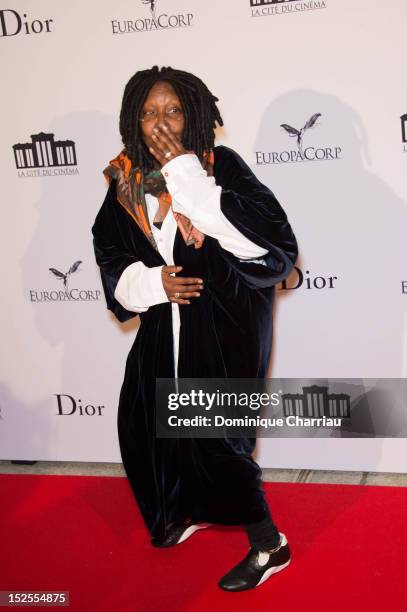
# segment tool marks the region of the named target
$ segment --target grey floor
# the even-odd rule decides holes
[[[287,469],[273,469],[263,468],[263,481],[268,482],[291,482],[352,484],[398,486],[407,486],[407,474],[366,472],[358,471],[338,471]],[[0,461],[0,473],[15,474],[56,474],[79,475],[116,476],[122,477],[126,475],[121,463],[49,462],[39,461],[32,464],[20,463],[13,463],[9,461]]]

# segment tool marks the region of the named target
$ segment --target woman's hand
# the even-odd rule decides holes
[[[171,276],[171,273],[176,273],[182,271],[182,266],[170,265],[172,266],[163,266],[161,272],[163,286],[170,301],[174,303],[183,304],[191,304],[190,300],[185,298],[198,297],[201,295],[198,291],[203,289],[203,281],[201,278],[191,277],[181,277]]]
[[[166,124],[162,123],[153,128],[152,138],[154,142],[154,147],[149,147],[149,149],[152,154],[162,166],[176,157],[191,152],[186,150],[185,150],[180,140],[170,129]]]

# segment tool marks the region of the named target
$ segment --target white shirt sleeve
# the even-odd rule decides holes
[[[114,293],[114,297],[125,309],[135,312],[143,312],[147,311],[149,307],[157,304],[170,301],[163,287],[161,273],[162,265],[149,268],[142,262],[135,262],[127,267],[123,272],[119,280]]]
[[[174,158],[162,166],[161,171],[165,178],[168,190],[172,197],[172,206],[174,211],[182,213],[189,218],[195,227],[205,234],[217,239],[221,246],[239,258],[245,260],[258,258],[265,255],[268,251],[251,241],[245,236],[226,218],[221,209],[221,187],[216,185],[215,178],[207,175],[198,158],[195,154],[184,154]]]

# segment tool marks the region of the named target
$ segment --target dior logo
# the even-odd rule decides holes
[[[304,274],[297,266],[294,266],[294,270],[287,279],[284,279],[278,287],[280,290],[289,290],[298,289],[303,286],[307,289],[315,289],[319,290],[336,288],[335,285],[335,281],[339,278],[336,276],[331,276],[327,277],[319,275],[320,276],[312,276],[309,270],[306,270]]]
[[[37,19],[28,19],[27,13],[20,14],[16,11],[12,9],[0,10],[0,37],[16,36],[21,33],[24,34],[33,34],[50,33],[52,27],[53,19],[47,19],[43,20]]]
[[[82,405],[82,400],[78,399],[66,394],[55,394],[57,401],[57,416],[71,416],[76,413],[79,416],[103,416],[102,412],[106,407],[102,405],[95,406],[91,404]]]

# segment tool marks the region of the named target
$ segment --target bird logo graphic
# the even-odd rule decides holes
[[[150,7],[151,13],[154,19],[156,18],[156,14],[157,2],[156,0],[142,0],[142,3],[150,5]]]
[[[61,272],[58,270],[54,268],[49,268],[49,271],[53,273],[58,279],[62,279],[63,281],[64,288],[67,289],[69,276],[77,271],[82,261],[77,260],[79,261],[74,262],[67,272],[65,273]]]
[[[314,113],[310,118],[305,124],[304,127],[299,130],[287,124],[281,124],[280,126],[287,132],[290,137],[296,137],[298,149],[303,156],[302,141],[305,131],[309,129],[314,127],[318,119],[321,115],[321,113]]]

